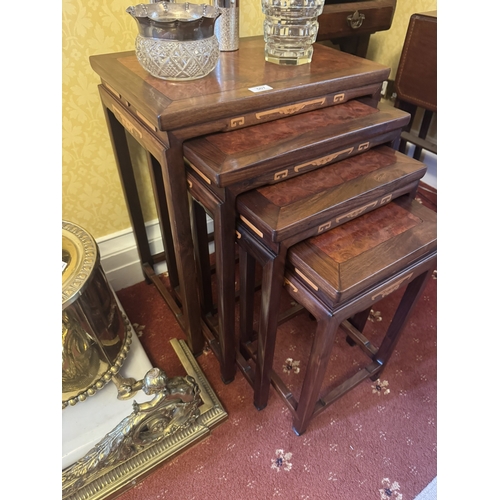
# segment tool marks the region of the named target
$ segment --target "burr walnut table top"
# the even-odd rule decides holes
[[[265,241],[281,241],[292,238],[307,231],[312,235],[320,233],[374,208],[379,206],[379,199],[382,204],[390,201],[395,192],[418,181],[426,172],[425,165],[384,145],[358,155],[273,185],[267,185],[240,195],[237,199],[238,213],[262,234],[261,238]]]
[[[350,155],[354,148],[337,151],[339,147],[346,147],[347,142],[360,141],[368,148],[375,136],[400,129],[408,123],[409,115],[391,106],[380,105],[378,109],[354,100],[345,103],[284,118],[279,120],[228,132],[211,134],[184,142],[184,154],[187,160],[211,182],[217,186],[224,187],[245,180],[254,179],[267,173],[281,171],[294,165],[294,172],[286,175],[294,175],[316,168],[337,158]]]
[[[288,253],[289,265],[299,270],[306,280],[318,293],[322,293],[324,302],[333,304],[350,299],[362,290],[366,289],[433,251],[437,248],[436,214],[417,202],[399,199],[391,203],[329,231],[299,243],[291,248]]]

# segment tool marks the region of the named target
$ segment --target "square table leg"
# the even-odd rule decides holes
[[[164,148],[148,161],[161,225],[163,242],[168,260],[176,263],[174,271],[174,286],[178,280],[182,319],[176,306],[177,317],[187,336],[187,343],[193,354],[198,355],[203,351],[204,340],[201,328],[201,316],[198,294],[193,242],[191,232],[188,197],[181,142],[172,137],[170,137],[170,148]],[[107,124],[122,186],[143,270],[149,267],[150,273],[145,272],[146,281],[157,281],[154,276],[154,260],[149,247],[144,220],[126,137],[125,128],[103,101]],[[172,299],[167,301],[170,307],[176,305]],[[161,206],[166,203],[166,210]],[[170,225],[166,223],[167,215]]]

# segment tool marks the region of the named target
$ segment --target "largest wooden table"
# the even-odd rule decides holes
[[[341,91],[347,88],[366,89],[366,95],[376,95],[382,81],[389,76],[389,69],[376,63],[320,45],[315,45],[313,59],[310,64],[298,66],[281,66],[265,62],[263,37],[241,38],[238,52],[221,52],[217,67],[207,76],[196,81],[170,82],[151,77],[139,64],[134,51],[92,56],[89,63],[102,80],[99,89],[112,144],[145,278],[154,283],[176,316],[187,337],[188,346],[196,356],[203,350],[204,339],[198,294],[196,264],[191,229],[187,186],[183,157],[183,143],[188,139],[215,132],[232,130],[335,104],[347,98]],[[125,131],[131,134],[148,152],[148,164],[165,252],[151,255]],[[155,273],[154,264],[166,259],[173,294]]]

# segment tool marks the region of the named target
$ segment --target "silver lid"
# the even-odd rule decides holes
[[[172,3],[163,1],[150,4],[140,4],[128,7],[126,10],[137,22],[140,35],[147,38],[152,38],[183,41],[190,40],[198,40],[208,38],[214,35],[214,28],[215,20],[221,15],[218,7],[205,4],[179,3]]]

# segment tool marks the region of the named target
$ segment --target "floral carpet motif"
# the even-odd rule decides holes
[[[271,468],[277,470],[278,472],[282,470],[285,471],[290,471],[292,467],[291,459],[292,457],[292,453],[284,453],[284,451],[279,448],[276,452],[276,457],[271,460]]]
[[[392,482],[387,478],[382,479],[383,488],[379,490],[381,496],[380,497],[381,500],[403,500],[403,495],[399,492],[400,486],[398,482]]]

